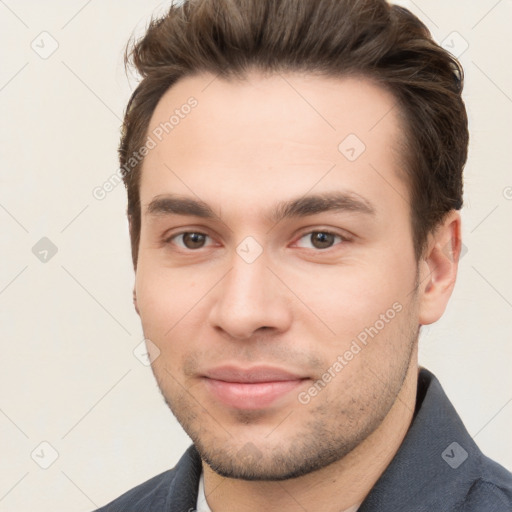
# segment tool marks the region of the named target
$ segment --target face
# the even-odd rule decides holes
[[[418,332],[417,264],[414,256],[407,185],[400,177],[400,124],[391,94],[363,79],[314,77],[295,74],[264,76],[252,71],[246,81],[230,82],[205,74],[182,79],[164,94],[152,117],[148,133],[156,142],[144,160],[140,189],[142,219],[135,292],[144,333],[154,359],[152,368],[165,400],[206,461],[217,473],[235,478],[273,480],[302,475],[341,459],[376,430],[393,407],[411,363]],[[177,109],[182,113],[167,134],[161,127]],[[181,108],[192,95],[196,103],[193,108]]]

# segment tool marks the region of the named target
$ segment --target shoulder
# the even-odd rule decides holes
[[[491,512],[501,512],[512,511],[512,473],[494,461],[482,455],[480,466],[480,475],[473,482],[469,488],[464,500],[461,504],[458,510],[461,512],[478,512],[482,511]]]
[[[163,509],[168,493],[169,489],[172,484],[176,474],[176,467],[157,475],[128,491],[113,501],[97,510],[96,512],[138,512],[142,510],[153,510]]]
[[[135,487],[95,512],[162,512],[170,509],[184,511],[193,510],[197,500],[199,479],[202,471],[201,459],[193,444],[182,456],[175,467],[156,476]]]

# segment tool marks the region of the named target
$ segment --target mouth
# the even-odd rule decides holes
[[[254,367],[246,369],[230,366],[225,366],[212,369],[206,372],[202,377],[208,392],[218,401],[231,408],[249,410],[256,410],[265,408],[284,398],[303,384],[307,378],[279,368],[264,366]]]

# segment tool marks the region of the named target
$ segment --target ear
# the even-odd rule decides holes
[[[425,325],[435,322],[441,317],[445,310],[455,284],[461,250],[461,221],[459,212],[454,210],[447,214],[444,220],[429,237],[427,248],[419,264],[419,290],[420,300],[419,323]]]
[[[140,316],[140,313],[137,304],[137,300],[135,287],[134,285],[133,292],[133,303],[136,311],[139,316]]]
[[[136,273],[137,267],[138,247],[134,245],[135,237],[135,230],[134,226],[133,215],[129,214],[127,215],[129,227],[129,232],[131,251],[133,267]],[[135,242],[135,245],[137,245],[137,242]]]
[[[130,242],[133,243],[133,220],[132,215],[129,214],[127,215],[129,226]],[[140,317],[140,313],[137,304],[137,299],[135,285],[134,283],[133,292],[133,302],[136,312]],[[132,248],[132,261],[133,259],[133,246]],[[134,270],[136,271],[135,261],[134,263]]]

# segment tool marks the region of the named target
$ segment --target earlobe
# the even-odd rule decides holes
[[[429,237],[427,250],[420,263],[420,282],[419,287],[420,299],[419,324],[427,325],[439,320],[444,312],[454,287],[456,279],[459,259],[461,250],[461,239],[460,235],[461,221],[459,211],[451,211],[444,220]]]

